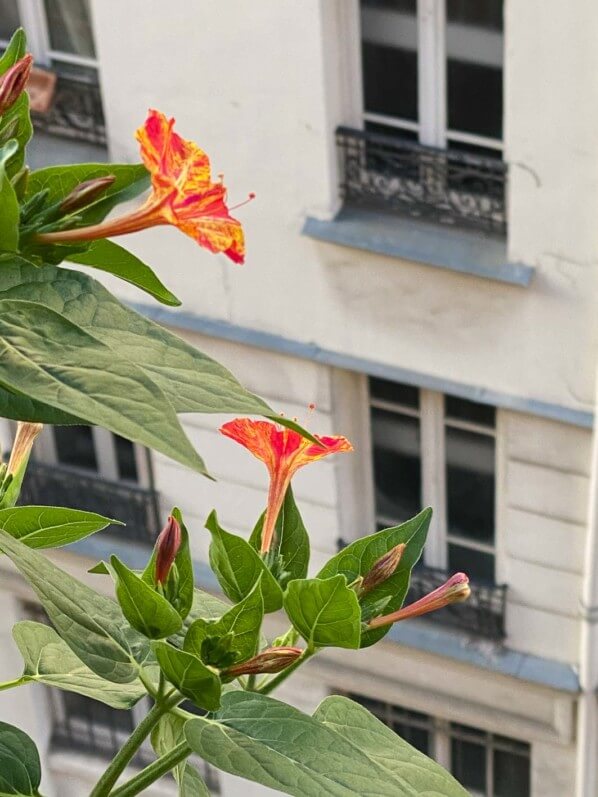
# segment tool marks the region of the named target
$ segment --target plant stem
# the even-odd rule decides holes
[[[317,648],[306,648],[300,657],[288,667],[266,683],[255,690],[260,693],[266,695],[272,692],[282,683],[300,666],[313,656],[317,652]]]
[[[256,675],[254,674],[250,674],[247,679],[247,681],[245,687],[244,687],[246,691],[255,691],[256,681]]]
[[[132,797],[139,794],[146,788],[180,763],[192,752],[186,741],[180,743],[169,752],[152,763],[120,787],[115,790],[111,793],[110,797]]]
[[[183,699],[178,693],[168,699],[156,703],[136,728],[112,761],[90,794],[90,797],[109,797],[112,788],[143,742],[163,715]]]
[[[22,677],[17,678],[0,684],[0,691],[6,690],[12,688],[22,685],[28,681]]]

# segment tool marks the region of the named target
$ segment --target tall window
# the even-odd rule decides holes
[[[359,695],[349,694],[350,698],[363,705],[389,727],[422,753],[434,758],[454,775],[473,797],[530,797],[530,746],[526,743],[472,727],[454,723]]]
[[[503,129],[503,0],[361,0],[361,19],[364,114],[367,129],[388,133],[397,132],[431,146],[472,149],[482,153],[501,154]]]
[[[494,581],[495,537],[495,412],[493,407],[372,377],[370,381],[371,414],[377,523],[382,528],[402,522],[413,516],[425,505],[432,505],[435,513],[429,541],[424,553],[426,565],[442,569],[463,570],[477,580],[489,582]]]

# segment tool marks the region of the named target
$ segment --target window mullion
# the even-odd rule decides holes
[[[422,144],[444,148],[446,144],[446,95],[446,9],[445,0],[418,0],[418,85],[420,140]]]
[[[442,767],[451,772],[451,743],[449,731],[449,723],[443,720],[435,720],[434,743],[434,758]]]
[[[98,469],[98,473],[105,478],[116,482],[119,479],[115,440],[111,432],[101,427],[93,426],[92,431]]]
[[[447,569],[446,481],[444,423],[444,399],[442,394],[432,391],[420,390],[421,431],[422,483],[422,497],[424,505],[433,507],[434,511],[427,543],[424,550],[424,560],[426,565],[442,569]]]
[[[50,48],[47,20],[43,0],[18,0],[19,15],[22,25],[26,31],[28,42],[28,51],[32,53],[37,64],[48,66],[50,62],[48,52]]]

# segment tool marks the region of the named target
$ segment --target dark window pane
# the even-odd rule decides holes
[[[494,754],[494,797],[530,797],[530,766],[529,757],[497,750]]]
[[[0,0],[0,39],[9,40],[20,24],[18,9],[16,0]]]
[[[402,2],[393,8],[387,3],[382,4],[371,0],[362,0],[361,15],[364,102],[366,111],[417,121],[418,113],[417,84],[418,80],[417,63],[417,31],[416,0]]]
[[[502,4],[499,0],[447,0],[447,40],[448,124],[451,129],[501,139],[503,110],[503,59]]]
[[[377,378],[370,378],[370,395],[375,398],[414,408],[419,410],[419,389],[415,387],[395,382]]]
[[[119,478],[133,481],[137,481],[138,477],[134,446],[130,441],[115,434],[113,436],[115,444]]]
[[[451,396],[445,396],[445,416],[448,418],[466,421],[494,428],[496,411],[494,406],[479,403]]]
[[[483,552],[464,547],[453,543],[449,543],[448,548],[448,564],[450,572],[464,572],[474,580],[491,583],[493,583],[495,578],[494,571],[494,554]]]
[[[87,697],[68,692],[62,694],[67,720],[79,719],[84,721],[90,725],[108,727],[130,733],[134,726],[132,714],[130,711],[118,710]]]
[[[454,737],[451,742],[451,771],[454,776],[465,788],[482,794],[486,794],[486,749],[484,745],[462,740]]]
[[[58,51],[86,57],[95,57],[95,50],[89,4],[88,0],[45,0],[45,4],[51,48]]]
[[[89,426],[58,426],[54,428],[57,457],[60,463],[97,471],[97,462],[92,431]]]
[[[414,516],[421,509],[421,464],[419,419],[372,408],[372,427],[374,454],[374,471],[376,495],[376,515],[388,517],[394,522],[404,521]]]
[[[495,467],[495,440],[491,437],[446,426],[447,509],[449,533],[469,538],[481,542],[492,543],[494,539]]]
[[[430,756],[430,735],[429,731],[400,722],[396,722],[391,725],[392,730],[400,736],[404,740],[421,752]]]

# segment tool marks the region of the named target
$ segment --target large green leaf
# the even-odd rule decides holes
[[[41,779],[41,768],[39,754],[33,741],[27,734],[15,727],[4,722],[0,722],[0,797],[39,797],[39,787]]]
[[[67,508],[44,506],[20,506],[0,510],[0,527],[11,535],[31,548],[53,548],[63,546],[82,539],[105,528],[111,524],[124,525],[119,521],[110,519],[96,513]]]
[[[128,683],[115,683],[104,680],[83,663],[52,628],[44,624],[30,621],[21,621],[13,627],[13,636],[24,660],[25,668],[21,679],[22,683],[37,682],[86,696],[104,703],[116,709],[129,709],[147,693],[139,679]]]
[[[198,471],[205,473],[205,467],[184,434],[172,406],[159,388],[143,370],[127,359],[119,357],[116,351],[102,343],[83,329],[47,307],[36,302],[2,299],[0,303],[0,384],[7,389],[27,395],[66,412],[72,413],[134,441],[153,448]]]
[[[0,551],[8,556],[36,593],[50,619],[60,635],[79,658],[101,677],[116,683],[128,683],[137,679],[140,665],[148,660],[150,653],[148,641],[129,626],[116,602],[100,595],[55,565],[43,555],[14,539],[6,532],[0,529]]]
[[[184,643],[185,636],[193,622],[198,619],[211,620],[217,620],[231,608],[230,604],[202,590],[195,588],[193,591],[193,599],[191,609],[189,613],[183,622],[183,628],[168,640],[177,647],[182,648]]]
[[[18,144],[16,140],[12,139],[0,148],[0,250],[7,252],[16,251],[19,241],[19,207],[16,195],[9,178],[7,167],[8,163],[18,151]]]
[[[177,412],[272,414],[267,404],[244,389],[228,370],[161,326],[149,320],[122,304],[97,281],[85,274],[48,265],[40,269],[23,261],[6,264],[1,273],[0,298],[24,299],[39,302],[61,314],[112,349],[119,358],[127,359],[138,368],[143,368],[147,375],[169,398]]]
[[[319,572],[318,578],[329,578],[340,573],[347,577],[348,584],[368,573],[376,561],[391,549],[402,542],[407,545],[397,569],[393,575],[361,599],[362,605],[366,611],[375,606],[378,602],[386,600],[384,611],[389,613],[401,607],[407,593],[412,569],[420,558],[426,538],[433,510],[427,508],[408,521],[398,526],[386,529],[355,541],[335,555]],[[387,634],[390,626],[363,632],[361,638],[361,647],[369,647]]]
[[[138,287],[166,305],[177,306],[181,304],[180,300],[166,288],[149,266],[144,263],[132,253],[112,241],[105,239],[100,239],[93,242],[87,251],[67,256],[69,261],[93,267],[114,275]]]
[[[363,754],[370,760],[373,772],[379,772],[389,785],[395,784],[396,792],[388,792],[398,795],[414,795],[429,797],[468,797],[468,793],[458,783],[455,779],[438,764],[403,740],[387,726],[360,705],[344,697],[333,696],[325,699],[313,715],[315,719],[334,731],[353,747],[356,755]]]
[[[161,670],[169,681],[186,697],[199,707],[211,711],[216,710],[220,704],[221,686],[220,679],[216,672],[202,663],[199,659],[190,653],[178,649],[165,642],[156,642],[153,647]]]
[[[0,140],[5,142],[10,134],[11,139],[16,140],[18,146],[6,165],[6,173],[10,179],[22,168],[25,157],[25,147],[32,134],[32,128],[29,110],[29,99],[27,92],[23,92],[14,104],[0,117]],[[0,75],[2,75],[26,54],[26,38],[23,30],[19,29],[15,33],[0,60]],[[5,248],[2,242],[4,236],[0,233],[0,249]],[[4,210],[2,208],[0,215],[1,221]],[[0,229],[3,223],[0,221]]]
[[[377,726],[360,736],[361,744],[357,744],[348,733],[322,721],[319,716],[311,717],[281,702],[256,693],[232,692],[223,696],[222,707],[215,719],[199,718],[189,720],[185,726],[185,735],[192,750],[210,763],[225,771],[297,797],[366,797],[466,797],[466,792],[459,787],[450,775],[388,731],[396,741],[394,746],[389,746],[386,736],[376,735]],[[377,757],[372,750],[379,738],[384,745],[383,753]],[[411,752],[411,759],[407,755],[407,747]],[[402,764],[395,762],[395,755]]]
[[[178,632],[182,626],[182,620],[178,612],[168,601],[114,555],[110,558],[110,567],[114,574],[116,586],[116,594],[124,615],[132,627],[150,639],[164,639]]]
[[[26,37],[23,29],[19,28],[14,33],[4,52],[0,57],[0,76],[4,75],[4,73],[26,54]]]
[[[284,595],[284,608],[294,627],[306,641],[310,648],[329,646],[355,649],[360,646],[361,613],[358,600],[355,591],[347,587],[347,581],[344,575],[340,574],[328,579],[298,579],[290,582]]]
[[[186,719],[169,713],[163,716],[153,730],[151,736],[152,745],[157,755],[162,756],[168,753],[181,742],[185,740],[184,731]],[[185,760],[172,771],[179,788],[179,797],[210,797],[210,793],[203,779],[197,770],[192,764]]]
[[[212,536],[209,552],[210,564],[225,595],[235,603],[244,599],[251,591],[261,576],[261,587],[264,604],[264,611],[268,613],[276,611],[282,607],[282,590],[262,559],[252,546],[243,538],[225,531],[218,523],[216,512],[212,510],[205,524]]]
[[[309,537],[294,498],[292,489],[289,485],[286,493],[284,502],[276,523],[275,546],[274,550],[282,558],[282,566],[286,580],[304,578],[307,574],[310,556],[310,548]],[[250,538],[250,543],[258,551],[260,550],[262,530],[265,514],[260,517]]]

